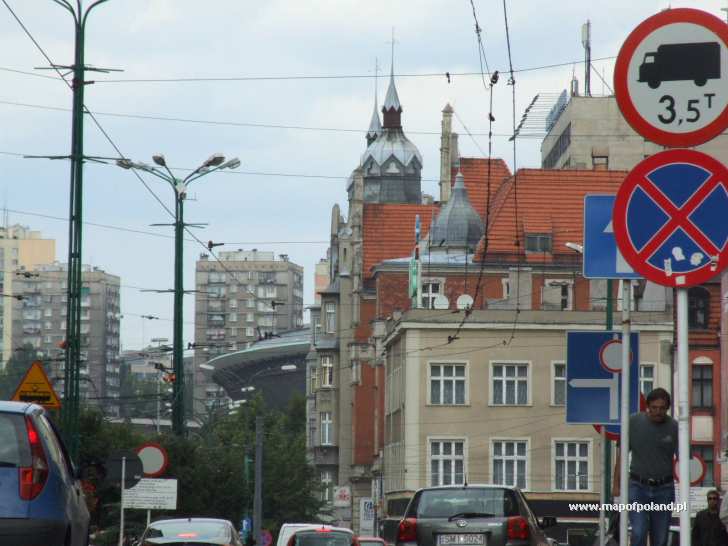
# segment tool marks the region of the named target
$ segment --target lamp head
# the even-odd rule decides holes
[[[568,248],[578,253],[583,254],[584,250],[584,249],[583,245],[577,243],[571,242],[566,242],[565,245]]]
[[[223,154],[216,153],[212,155],[203,163],[203,167],[216,167],[220,165],[224,162],[225,158]]]
[[[222,168],[235,169],[241,166],[241,162],[238,158],[234,158],[230,160],[225,164],[224,164]]]
[[[116,165],[124,169],[132,169],[133,167],[133,163],[131,160],[124,158],[125,159],[120,159],[116,161]]]
[[[166,167],[166,162],[165,158],[163,154],[156,154],[152,156],[152,158],[155,164],[164,167]]]

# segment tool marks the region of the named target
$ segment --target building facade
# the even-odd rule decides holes
[[[119,416],[120,363],[119,359],[120,341],[120,278],[95,267],[84,265],[82,269],[81,319],[81,396],[91,403],[102,408],[111,416]],[[67,288],[67,264],[54,263],[34,266],[31,270],[24,269],[16,276],[14,292],[22,296],[20,313],[15,314],[13,328],[13,347],[34,351],[37,357],[48,364],[47,368],[59,396],[64,392],[64,355],[63,344],[66,338]]]
[[[210,371],[198,366],[220,355],[244,349],[252,342],[270,335],[301,328],[303,324],[303,268],[289,260],[285,254],[275,258],[274,252],[266,252],[254,249],[219,253],[221,264],[203,254],[197,262],[196,273],[194,358],[194,379],[193,386],[195,411],[204,413],[206,404],[217,404],[224,391],[212,379]]]
[[[36,265],[53,263],[55,259],[55,240],[49,239],[43,239],[40,232],[31,230],[27,226],[14,225],[6,227],[0,227],[0,291],[5,297],[0,297],[0,369],[4,368],[7,361],[13,354],[14,349],[13,342],[14,335],[13,328],[17,314],[22,312],[22,306],[20,300],[11,296],[16,295],[15,288],[15,280],[22,277],[22,272],[32,270]]]

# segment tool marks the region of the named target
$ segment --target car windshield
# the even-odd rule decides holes
[[[29,462],[30,456],[24,419],[22,415],[6,413],[0,413],[0,467],[8,467],[29,466]]]
[[[459,514],[488,514],[494,516],[513,516],[519,514],[518,505],[515,493],[509,489],[491,488],[480,488],[465,487],[449,489],[435,489],[422,491],[416,503],[416,518],[447,518]]]
[[[158,522],[152,524],[148,530],[145,538],[150,538],[169,537],[194,539],[229,538],[229,530],[227,525],[222,522],[202,521],[192,521],[180,521]]]
[[[352,540],[352,536],[348,533],[340,531],[320,530],[313,530],[309,531],[299,531],[294,535],[293,546],[351,546]]]

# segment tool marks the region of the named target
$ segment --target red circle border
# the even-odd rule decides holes
[[[636,109],[629,94],[627,78],[629,64],[637,48],[648,35],[658,29],[669,24],[682,23],[691,23],[702,26],[715,33],[728,48],[728,25],[717,17],[704,11],[691,8],[675,8],[658,13],[641,22],[629,35],[621,47],[615,64],[614,77],[615,96],[619,109],[626,120],[637,133],[654,143],[670,147],[691,147],[704,143],[721,134],[728,125],[728,105],[714,121],[701,129],[687,133],[672,133],[661,129],[648,122]]]
[[[613,211],[613,228],[616,241],[621,254],[633,269],[647,279],[660,285],[676,288],[685,288],[701,284],[719,275],[728,263],[728,244],[720,253],[715,271],[711,270],[709,262],[696,271],[668,276],[665,272],[640,259],[631,242],[626,223],[626,213],[629,202],[638,183],[644,180],[647,174],[662,166],[677,163],[686,163],[696,165],[709,170],[715,175],[721,173],[723,187],[728,191],[728,169],[719,161],[708,155],[694,150],[678,149],[663,151],[649,157],[636,165],[625,178],[616,195]],[[686,282],[679,284],[675,281],[679,277],[684,277]]]
[[[167,451],[160,444],[153,442],[148,442],[139,446],[135,451],[138,455],[144,448],[151,447],[158,449],[162,453],[163,459],[163,463],[161,467],[157,472],[148,474],[144,472],[144,476],[150,478],[156,478],[164,474],[169,464],[169,457]]]

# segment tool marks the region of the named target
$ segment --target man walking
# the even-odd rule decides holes
[[[719,517],[719,504],[720,500],[718,491],[712,490],[707,493],[708,508],[697,513],[692,530],[692,546],[728,546],[728,532]]]
[[[629,478],[629,501],[644,504],[668,504],[674,501],[673,459],[678,453],[678,426],[676,421],[666,414],[671,404],[670,394],[664,389],[656,388],[647,395],[647,413],[642,412],[631,415],[629,420],[630,438],[628,451],[631,455]],[[629,511],[629,521],[632,528],[631,539],[631,546],[646,546],[649,534],[651,546],[666,546],[671,516],[671,510],[663,511]],[[614,474],[613,491],[614,497],[619,494],[620,465],[618,455]]]

